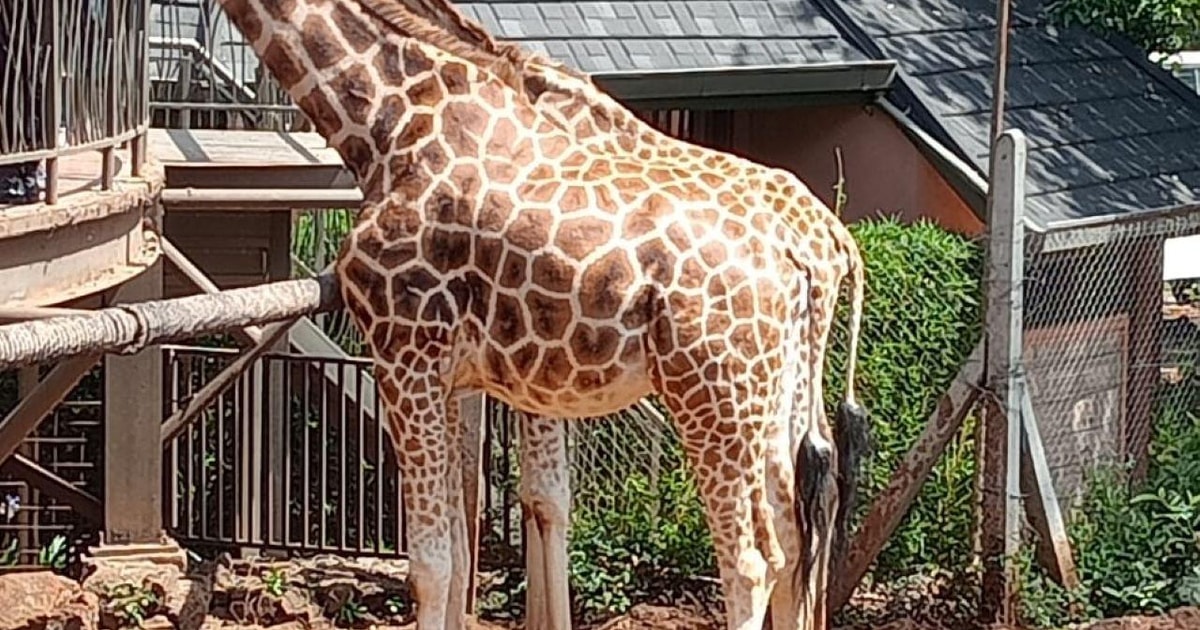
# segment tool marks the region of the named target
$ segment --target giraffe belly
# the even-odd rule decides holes
[[[490,395],[523,412],[555,418],[587,418],[615,413],[627,408],[652,392],[652,385],[647,367],[647,362],[639,340],[633,339],[630,351],[603,367],[579,366],[570,359],[560,362],[565,357],[553,347],[541,349],[537,363],[537,368],[524,375],[521,352],[507,354],[504,366],[493,360],[497,354],[493,348],[484,353],[492,358],[479,373],[482,388]]]

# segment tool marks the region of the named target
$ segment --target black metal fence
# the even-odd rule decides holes
[[[128,142],[135,174],[144,159],[144,135],[148,126],[147,69],[148,42],[146,28],[150,0],[24,0],[0,4],[0,165],[37,165],[44,160],[46,202],[57,202],[59,157],[97,149],[103,153],[101,180],[104,189],[110,188],[116,172],[115,149]]]

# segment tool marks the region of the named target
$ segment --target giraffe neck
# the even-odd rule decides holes
[[[449,99],[466,97],[448,95],[439,64],[445,56],[404,30],[386,15],[391,0],[218,0],[235,26],[243,33],[257,55],[330,146],[339,152],[347,167],[355,173],[367,201],[378,200],[388,191],[389,154],[401,140],[416,145],[434,134],[436,128],[414,112],[437,114]],[[461,83],[477,79],[475,68],[459,63]],[[439,88],[420,90],[432,78]]]

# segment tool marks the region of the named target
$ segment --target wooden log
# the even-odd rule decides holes
[[[295,318],[311,313],[336,310],[341,304],[337,278],[333,274],[326,273],[314,278],[291,280],[207,294],[194,295],[178,298],[117,305],[84,314],[55,317],[0,326],[0,370],[36,363],[50,362],[82,354],[113,353],[131,354],[153,345],[189,339],[209,334]]]

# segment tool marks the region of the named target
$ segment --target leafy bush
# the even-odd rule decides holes
[[[973,243],[927,222],[906,225],[889,217],[864,221],[850,227],[866,259],[867,291],[859,359],[859,391],[870,413],[875,455],[865,469],[860,508],[883,487],[925,424],[925,420],[978,339],[982,325],[980,305],[981,250]],[[633,476],[604,509],[575,509],[571,544],[571,583],[577,609],[586,616],[610,614],[662,593],[690,576],[715,573],[704,513],[685,462],[678,456],[653,487],[645,477]],[[880,558],[876,577],[909,575],[929,565],[962,566],[971,553],[973,450],[969,427],[938,465],[909,516]],[[843,394],[847,308],[842,303],[830,346],[826,372],[826,402],[831,415]]]
[[[867,288],[859,355],[858,391],[869,412],[873,453],[862,473],[858,515],[888,482],[925,425],[927,418],[982,334],[982,249],[971,241],[925,221],[906,225],[890,217],[860,222],[850,226],[864,257]],[[946,569],[965,567],[971,558],[973,481],[975,471],[972,420],[967,423],[932,472],[910,512],[879,557],[873,576],[877,580],[890,580],[936,566]],[[827,360],[824,398],[830,414],[844,393],[848,306],[842,301]]]
[[[1122,469],[1099,470],[1091,479],[1083,500],[1071,516],[1068,532],[1073,545],[1081,584],[1075,592],[1066,592],[1026,561],[1022,596],[1023,613],[1029,622],[1044,627],[1056,627],[1070,621],[1085,621],[1137,612],[1160,613],[1182,605],[1200,605],[1200,416],[1192,409],[1180,414],[1180,407],[1172,406],[1157,418],[1147,479],[1138,487],[1130,486]]]
[[[1117,35],[1127,39],[1148,52],[1174,53],[1188,47],[1200,44],[1200,0],[1058,0],[1048,5],[1049,15],[1066,26],[1079,25],[1103,36]]]

